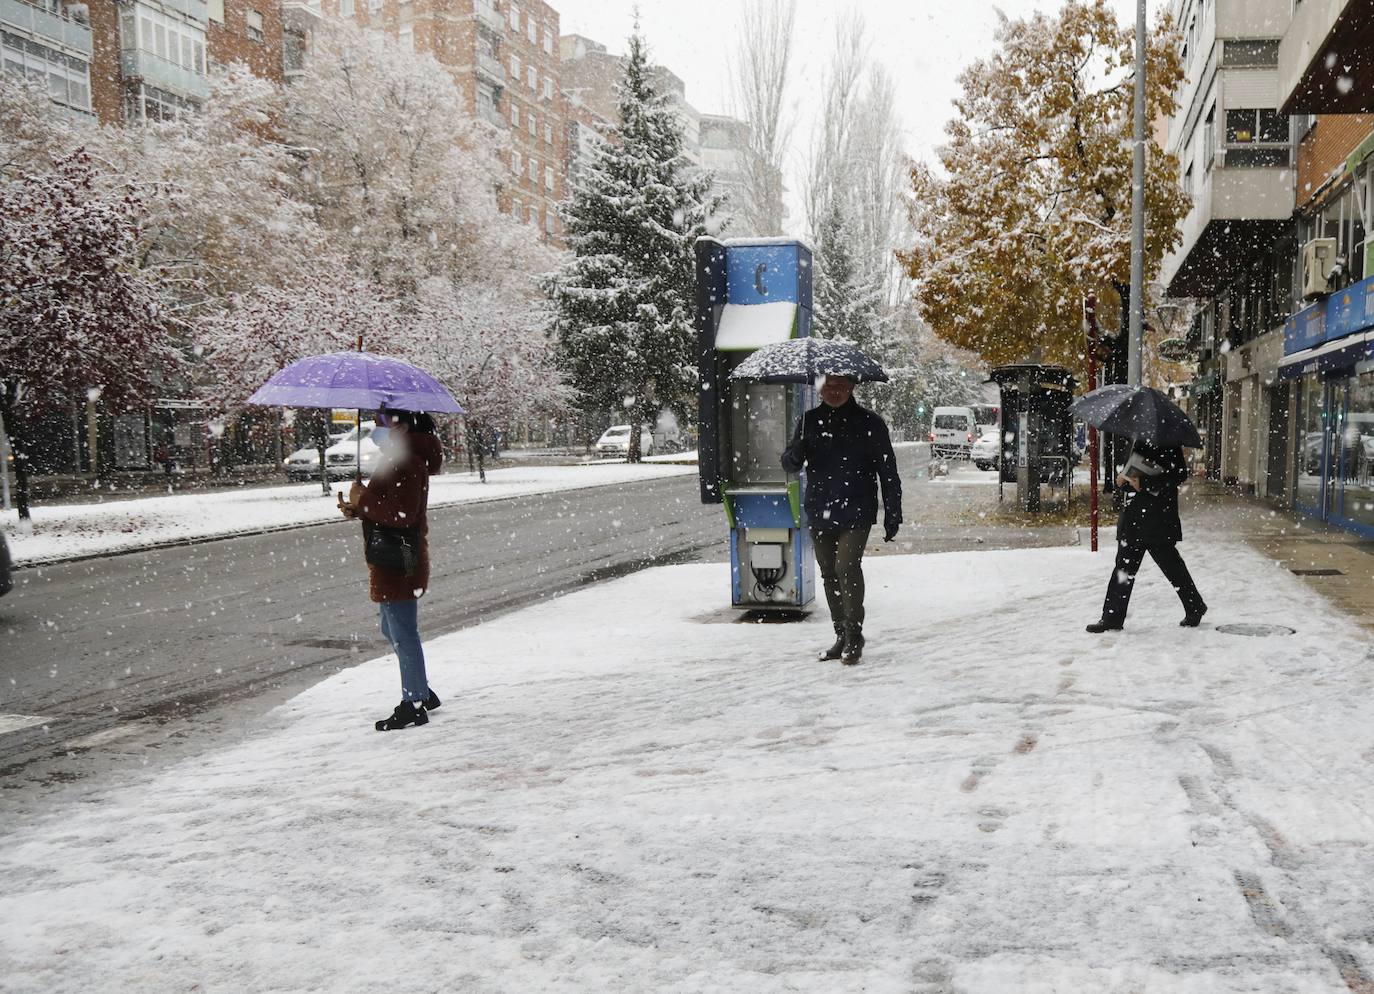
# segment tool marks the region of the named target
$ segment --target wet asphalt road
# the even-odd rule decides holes
[[[50,721],[0,734],[0,786],[84,776],[98,766],[93,755],[132,740],[194,738],[197,726],[243,722],[338,670],[389,651],[377,629],[375,607],[368,599],[358,525],[340,523],[17,571],[15,590],[0,601],[0,715],[38,716]],[[699,503],[697,479],[694,475],[431,510],[432,579],[421,612],[422,633],[434,637],[615,575],[662,563],[726,559],[726,528],[722,510]]]

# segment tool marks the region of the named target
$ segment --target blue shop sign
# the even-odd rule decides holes
[[[1284,353],[1290,355],[1374,327],[1374,276],[1352,285],[1293,315],[1285,324],[1284,337]]]

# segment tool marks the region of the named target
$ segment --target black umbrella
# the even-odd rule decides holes
[[[731,372],[731,379],[748,379],[770,384],[811,383],[827,375],[846,376],[858,382],[886,382],[889,376],[878,364],[849,342],[806,337],[765,345],[753,353]]]
[[[1203,444],[1198,431],[1186,414],[1163,393],[1153,388],[1111,384],[1095,390],[1072,402],[1071,411],[1089,425],[1109,433],[1132,437],[1155,448],[1170,448],[1180,446],[1202,448]]]

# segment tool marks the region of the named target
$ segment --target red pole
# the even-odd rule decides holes
[[[1090,547],[1093,552],[1098,552],[1098,534],[1099,518],[1098,495],[1098,437],[1096,428],[1089,427],[1088,432],[1090,467]],[[1087,327],[1087,357],[1088,387],[1089,393],[1096,388],[1096,353],[1099,335],[1096,312],[1097,300],[1095,294],[1089,294],[1085,302],[1085,316]]]

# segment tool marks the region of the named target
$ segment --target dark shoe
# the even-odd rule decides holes
[[[856,665],[860,661],[865,641],[863,637],[861,628],[857,626],[847,626],[843,649],[840,658],[842,664],[848,666]]]
[[[428,721],[428,715],[422,703],[404,701],[397,705],[390,717],[375,723],[375,727],[377,731],[399,730],[412,725],[425,725]]]
[[[431,711],[438,709],[442,703],[434,691],[430,689],[429,693],[423,704],[425,711]]]
[[[1196,613],[1188,612],[1185,616],[1179,623],[1181,627],[1195,628],[1199,626],[1201,619],[1209,611],[1205,603]]]
[[[819,655],[820,661],[825,661],[837,659],[841,657],[843,653],[845,637],[842,628],[836,627],[836,639],[833,645],[822,651]]]
[[[1123,624],[1114,624],[1104,621],[1100,621],[1086,626],[1086,631],[1090,633],[1097,634],[1109,631],[1119,631],[1123,629]]]

